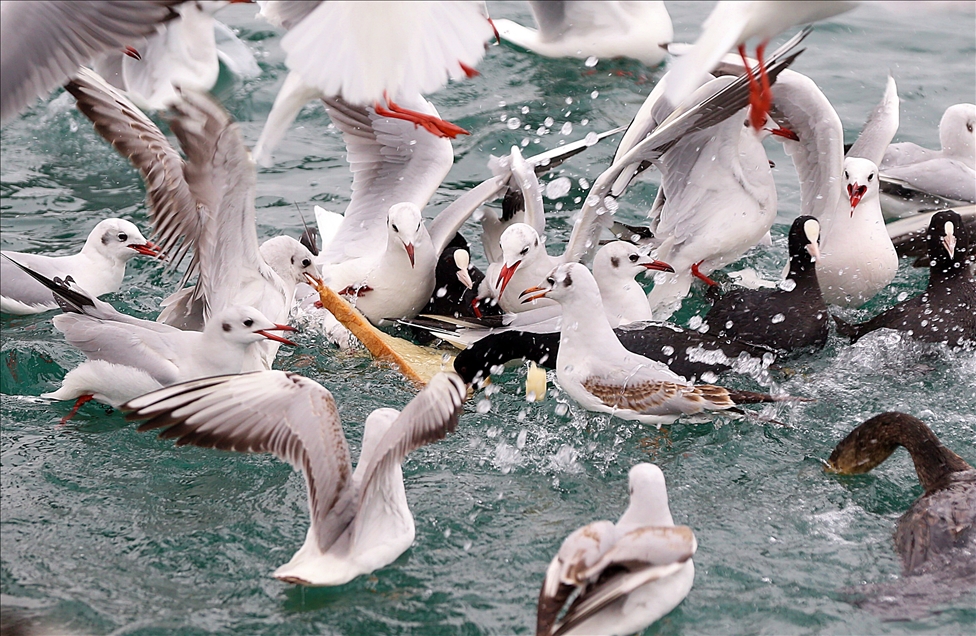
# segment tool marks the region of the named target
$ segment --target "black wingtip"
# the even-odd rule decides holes
[[[65,313],[84,313],[84,307],[95,307],[94,301],[87,294],[70,288],[69,284],[75,282],[70,275],[64,280],[57,278],[51,279],[28,268],[4,253],[3,256],[13,263],[27,274],[52,291],[55,300]]]

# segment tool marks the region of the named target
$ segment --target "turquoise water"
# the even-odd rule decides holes
[[[897,518],[921,492],[907,453],[899,452],[870,475],[844,478],[823,474],[821,461],[852,427],[880,410],[900,409],[925,419],[948,446],[976,463],[976,356],[877,333],[850,347],[834,337],[823,351],[784,363],[769,379],[726,375],[721,381],[736,388],[776,387],[816,401],[765,408],[757,418],[678,423],[660,430],[581,411],[551,383],[552,396],[538,405],[522,401],[524,369],[517,367],[496,378],[500,391],[468,402],[456,435],[411,455],[404,467],[407,495],[417,523],[417,541],[395,564],[335,589],[300,589],[269,577],[302,544],[308,522],[302,477],[276,459],[181,447],[135,431],[118,413],[90,403],[66,428],[56,426],[70,405],[38,399],[83,359],[52,328],[49,315],[2,318],[2,516],[0,584],[1,602],[61,631],[85,634],[265,633],[286,634],[531,634],[537,595],[546,565],[567,533],[590,520],[616,518],[627,505],[626,471],[640,460],[659,463],[667,478],[675,521],[693,527],[699,542],[694,589],[676,610],[646,631],[650,634],[972,633],[976,613],[972,593],[910,621],[887,621],[847,602],[849,588],[898,580],[901,567],[890,540]],[[425,213],[429,216],[488,175],[486,159],[526,140],[533,151],[628,122],[663,71],[627,61],[601,61],[592,74],[579,61],[546,59],[492,46],[476,77],[431,96],[443,116],[473,132],[455,142],[456,165]],[[834,104],[851,141],[893,72],[902,100],[899,139],[936,147],[938,121],[947,105],[974,100],[975,10],[912,13],[890,4],[865,6],[818,26],[794,68],[814,78]],[[149,229],[141,180],[59,93],[2,129],[2,247],[13,250],[75,252],[98,218],[121,215]],[[340,212],[348,201],[350,178],[341,142],[320,105],[307,106],[277,153],[277,167],[258,173],[259,236],[302,230],[294,202],[309,216],[313,202]],[[299,371],[325,384],[337,398],[354,456],[358,451],[364,417],[375,407],[405,405],[415,392],[397,373],[373,364],[363,353],[340,353],[312,330],[298,334],[299,348],[280,353],[277,368]],[[219,14],[258,52],[264,75],[246,82],[223,76],[216,90],[253,145],[284,75],[277,32],[252,16],[255,8],[234,6]],[[781,199],[773,247],[756,249],[743,261],[771,278],[785,263],[785,231],[800,209],[795,174],[778,144],[768,143]],[[123,311],[150,318],[180,277],[147,260],[134,260],[121,291],[107,299]],[[551,216],[549,246],[566,240],[581,178],[592,181],[608,163],[613,147],[600,145],[559,168],[575,185]],[[927,275],[904,262],[893,285],[854,316],[867,316],[924,287]],[[678,39],[693,39],[711,4],[669,3]],[[619,205],[622,219],[639,223],[656,190],[656,175],[648,174]],[[495,16],[530,19],[519,3],[491,3]],[[703,305],[696,295],[677,316],[685,322]],[[548,135],[535,134],[548,116],[555,120]],[[509,130],[511,116],[530,129]]]

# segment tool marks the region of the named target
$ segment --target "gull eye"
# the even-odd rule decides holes
[[[844,177],[845,179],[849,179],[849,175],[848,171],[844,171]]]
[[[126,241],[128,238],[127,234],[121,231],[118,235],[119,240],[122,241]]]
[[[874,177],[874,173],[870,173],[868,177],[868,182],[870,182],[872,181]]]
[[[749,121],[747,120],[746,119],[743,123],[744,127],[748,127],[749,125]]]
[[[528,247],[524,247],[519,253],[521,256],[525,256],[526,255],[528,251]]]
[[[637,254],[631,254],[629,257],[630,262],[635,263],[637,262],[639,257],[638,256]]]
[[[226,322],[222,324],[222,327],[223,331],[228,332],[232,331],[232,327],[228,322],[227,324]]]
[[[391,224],[391,226],[394,231],[398,233],[398,229],[396,225],[397,224]]]
[[[245,327],[249,327],[253,326],[254,322],[253,319],[248,318],[243,323]]]
[[[307,258],[306,258],[302,260],[302,266],[305,267],[306,267],[310,266],[311,262],[311,260]]]
[[[554,286],[556,281],[555,281],[554,277],[550,276],[551,277],[547,277],[546,282],[551,285],[549,286]]]
[[[973,132],[973,123],[971,122],[967,122],[966,127],[968,132],[971,133]]]

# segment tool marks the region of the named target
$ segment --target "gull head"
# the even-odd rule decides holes
[[[125,262],[139,254],[156,257],[161,256],[156,246],[147,240],[133,223],[119,218],[110,218],[99,222],[89,235],[83,251],[93,251],[113,261]]]
[[[404,202],[391,206],[388,215],[388,249],[398,244],[402,246],[406,253],[412,268],[415,264],[415,248],[423,239],[425,233],[420,209],[412,203]]]
[[[542,298],[550,298],[564,305],[580,300],[585,302],[596,311],[602,312],[602,305],[598,286],[594,277],[584,265],[575,262],[561,264],[552,270],[547,277],[544,284],[524,290],[520,295],[522,304]]]
[[[275,324],[254,307],[240,305],[226,308],[214,314],[207,323],[203,332],[213,334],[226,341],[244,347],[267,338],[284,344],[295,346],[294,342],[269,332],[274,331],[297,331],[291,326]]]
[[[771,135],[778,137],[780,141],[787,140],[796,142],[800,141],[799,137],[796,133],[789,129],[781,126],[776,122],[767,114],[763,122],[762,126],[755,130],[758,138],[763,139]],[[750,128],[750,121],[747,119],[745,123],[745,127]]]
[[[669,507],[667,489],[663,473],[659,467],[650,463],[640,463],[631,468],[629,472],[629,482],[630,504],[618,522],[617,526],[652,526],[667,527],[675,525]]]
[[[536,257],[542,247],[541,239],[535,229],[525,223],[514,223],[503,232],[499,240],[502,251],[502,265],[499,275],[494,283],[499,295],[503,293],[505,288],[521,264]]]
[[[613,280],[630,281],[639,273],[650,270],[674,272],[673,268],[666,263],[654,259],[647,255],[637,246],[624,241],[614,241],[602,246],[593,259],[593,274],[598,280],[605,281]]]
[[[848,157],[844,161],[844,168],[843,177],[845,188],[850,200],[851,208],[850,214],[853,218],[855,209],[864,198],[877,198],[879,194],[878,167],[870,159]]]
[[[306,282],[306,275],[316,281],[321,281],[321,273],[312,253],[300,242],[289,236],[278,236],[264,242],[260,247],[260,254],[264,261],[285,281],[292,284]]]
[[[951,106],[946,110],[940,122],[939,131],[942,150],[945,155],[962,159],[971,166],[976,156],[976,105],[963,103]]]

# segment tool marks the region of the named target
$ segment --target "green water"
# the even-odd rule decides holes
[[[524,369],[517,367],[496,378],[500,392],[469,401],[456,435],[411,455],[404,467],[407,495],[417,523],[416,544],[392,565],[335,589],[300,589],[269,577],[303,542],[308,521],[302,477],[274,458],[183,448],[136,431],[117,414],[91,403],[65,428],[55,426],[69,405],[37,399],[83,358],[52,329],[49,315],[2,318],[2,519],[0,575],[1,603],[60,630],[83,634],[508,634],[533,632],[537,594],[546,565],[567,533],[586,522],[616,518],[627,505],[626,471],[640,460],[656,462],[666,474],[675,521],[693,527],[699,543],[694,590],[676,610],[646,631],[650,634],[973,633],[976,617],[973,594],[934,608],[915,621],[887,621],[849,603],[845,589],[898,579],[901,569],[890,540],[897,518],[921,492],[907,453],[899,452],[869,476],[825,476],[821,466],[834,444],[859,422],[884,409],[904,410],[925,419],[948,446],[976,463],[976,357],[972,351],[949,351],[880,332],[851,347],[834,337],[823,351],[791,361],[768,379],[726,375],[721,382],[739,388],[775,387],[816,401],[768,407],[753,418],[678,423],[662,431],[582,411],[551,383],[552,396],[540,405],[522,401]],[[661,73],[632,62],[602,61],[591,75],[579,61],[545,59],[493,46],[476,77],[431,96],[443,116],[473,132],[455,142],[456,165],[425,213],[429,216],[488,175],[486,159],[528,139],[528,153],[629,121]],[[898,139],[937,146],[937,124],[946,106],[975,99],[976,22],[972,5],[960,12],[912,13],[891,4],[863,7],[818,27],[794,68],[813,77],[835,105],[851,140],[881,95],[889,69],[898,82],[902,105]],[[2,247],[13,250],[75,252],[98,218],[121,215],[149,229],[141,179],[99,138],[66,97],[56,95],[2,129]],[[320,105],[309,105],[277,153],[277,167],[258,173],[258,235],[301,232],[295,202],[309,215],[313,202],[340,212],[348,201],[351,180],[340,139]],[[398,374],[373,364],[361,353],[341,353],[308,329],[275,365],[313,377],[335,393],[354,455],[358,453],[363,419],[375,407],[405,405],[415,392]],[[277,32],[253,17],[254,7],[233,6],[220,14],[259,54],[263,77],[245,82],[223,77],[216,90],[253,145],[284,75]],[[744,262],[772,278],[785,262],[785,230],[800,208],[795,173],[778,144],[768,144],[781,199],[773,246],[752,251]],[[121,310],[148,318],[179,282],[179,274],[137,258],[119,293],[106,298]],[[568,237],[580,177],[592,181],[608,163],[613,145],[593,148],[556,171],[575,186],[552,212],[548,245],[557,246]],[[926,274],[904,262],[893,285],[855,316],[868,316],[925,286]],[[657,175],[649,174],[620,203],[620,217],[638,223],[654,196]],[[711,4],[669,3],[678,39],[692,39]],[[491,3],[496,17],[529,18],[520,4]],[[686,322],[703,304],[695,296],[677,316]],[[536,136],[546,117],[555,119],[549,135]],[[530,128],[508,129],[511,116]],[[558,133],[565,121],[574,128],[568,137]]]

